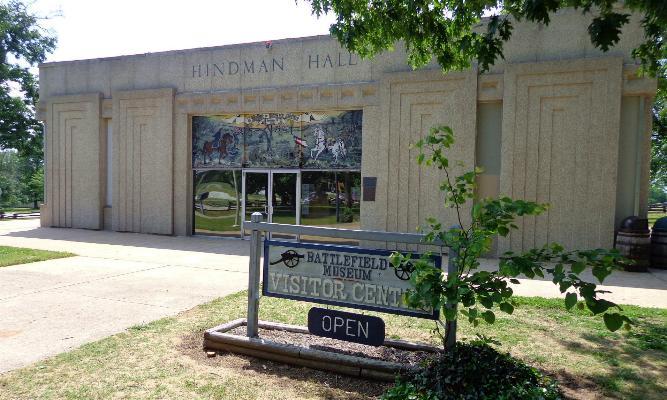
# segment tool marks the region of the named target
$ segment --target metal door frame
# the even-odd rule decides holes
[[[242,191],[241,195],[242,207],[242,213],[243,219],[241,225],[241,236],[243,239],[250,238],[250,236],[245,234],[245,226],[244,228],[246,211],[246,173],[263,173],[267,174],[267,210],[266,212],[268,221],[272,223],[273,217],[273,178],[274,174],[291,173],[296,175],[296,214],[295,223],[299,226],[301,218],[301,170],[297,169],[279,169],[257,168],[242,169]],[[299,242],[299,235],[296,235],[294,240]],[[266,232],[270,235],[270,232]]]

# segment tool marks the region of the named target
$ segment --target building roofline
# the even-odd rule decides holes
[[[268,40],[274,44],[278,43],[302,41],[310,41],[326,39],[332,39],[332,35],[319,35],[298,37],[277,39],[269,39],[265,41],[259,41],[239,43],[215,46],[200,47],[194,48],[170,50],[154,52],[140,53],[105,57],[85,59],[80,59],[39,63],[38,67],[42,68],[66,64],[93,62],[104,61],[109,61],[132,58],[178,54],[184,54],[202,51],[210,51],[243,47],[248,47],[259,44],[264,45]]]

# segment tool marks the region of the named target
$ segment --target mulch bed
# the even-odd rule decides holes
[[[283,344],[289,344],[311,349],[374,359],[408,365],[418,365],[424,361],[434,357],[435,353],[423,351],[414,351],[385,346],[380,346],[376,347],[306,334],[290,332],[280,330],[264,329],[259,328],[259,338]],[[225,333],[240,336],[246,336],[246,326],[240,326]]]
[[[277,385],[275,390],[279,393],[281,385],[289,385],[291,380],[299,381],[316,382],[323,388],[323,398],[330,400],[363,400],[376,399],[390,387],[392,383],[368,380],[363,378],[341,375],[327,371],[322,371],[300,366],[295,366],[233,353],[221,352],[215,357],[207,357],[206,352],[202,350],[202,332],[193,332],[182,336],[178,346],[182,353],[196,362],[206,368],[217,368],[233,370],[251,376],[273,376],[281,379],[271,382]],[[328,390],[330,388],[344,391],[342,394],[337,394]],[[244,326],[243,328],[242,334],[245,335]]]

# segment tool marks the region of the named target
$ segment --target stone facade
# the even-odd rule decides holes
[[[615,226],[624,216],[646,213],[650,131],[650,105],[656,89],[655,80],[637,77],[637,68],[629,53],[643,39],[638,17],[624,31],[621,42],[606,54],[592,48],[586,29],[587,21],[576,11],[565,11],[555,15],[549,27],[533,24],[518,24],[511,41],[506,45],[505,58],[488,73],[478,74],[476,68],[444,75],[435,64],[414,72],[408,67],[402,46],[366,61],[343,50],[333,38],[323,36],[226,46],[40,65],[40,117],[46,125],[46,195],[41,225],[180,235],[191,235],[193,223],[192,117],[218,114],[355,110],[363,110],[362,177],[377,177],[376,201],[361,201],[361,228],[411,232],[430,215],[454,224],[453,211],[444,208],[437,187],[442,175],[415,165],[415,151],[409,147],[437,123],[452,126],[457,138],[452,158],[461,161],[455,173],[480,165],[486,171],[479,178],[478,197],[504,195],[552,204],[548,214],[519,220],[520,231],[497,243],[498,250],[521,250],[555,240],[569,247],[612,247]]]

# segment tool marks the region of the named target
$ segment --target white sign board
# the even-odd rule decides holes
[[[266,240],[264,247],[264,274],[263,295],[362,309],[427,318],[437,318],[437,310],[420,310],[407,307],[402,300],[403,293],[412,287],[410,280],[410,270],[396,269],[388,262],[391,251],[366,249],[354,247]],[[440,258],[434,257],[435,266],[440,267]],[[414,254],[412,258],[418,258],[419,254]]]

